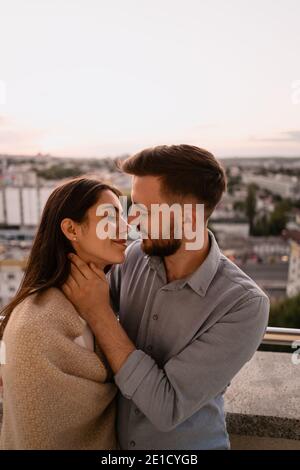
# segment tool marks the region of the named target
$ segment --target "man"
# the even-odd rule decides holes
[[[203,247],[188,251],[185,235],[176,240],[174,234],[168,239],[150,237],[132,243],[128,248],[125,263],[113,267],[109,275],[111,301],[119,320],[110,306],[108,288],[103,274],[97,267],[87,265],[75,255],[71,256],[73,274],[62,289],[89,323],[109,363],[120,391],[118,402],[118,437],[122,449],[229,449],[230,445],[225,423],[223,395],[231,380],[256,351],[262,339],[268,322],[269,300],[262,290],[241,270],[221,253],[214,236],[207,228],[207,221],[226,188],[226,181],[223,169],[212,154],[202,149],[187,144],[146,149],[123,162],[122,169],[133,176],[132,189],[132,201],[147,208],[150,215],[153,204],[192,204],[192,223],[194,227],[196,203],[204,204],[205,221]]]

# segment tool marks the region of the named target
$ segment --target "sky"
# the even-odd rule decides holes
[[[38,0],[0,0],[0,153],[23,154],[49,153],[59,156],[110,156],[131,153],[152,145],[186,143],[207,148],[218,156],[300,156],[300,0]]]

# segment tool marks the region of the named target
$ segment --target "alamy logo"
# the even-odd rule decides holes
[[[0,341],[0,365],[5,365],[6,363],[6,349],[4,341]]]
[[[122,233],[127,232],[128,225],[127,220],[129,220],[130,233],[130,237],[134,239],[139,238],[156,240],[185,239],[187,250],[197,250],[202,248],[204,243],[204,229],[205,225],[204,214],[204,204],[183,204],[175,203],[171,205],[165,203],[161,204],[151,204],[150,209],[142,204],[132,204],[127,212],[127,198],[121,195],[120,200],[122,208],[122,212],[118,210],[111,204],[100,204],[97,208],[96,213],[101,219],[98,223],[96,229],[98,239],[117,238],[117,232]]]
[[[293,348],[291,349],[296,349],[296,350],[292,355],[292,363],[295,365],[299,365],[300,363],[300,340],[297,340],[293,342],[291,347]]]

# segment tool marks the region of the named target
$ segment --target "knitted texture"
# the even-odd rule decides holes
[[[51,288],[40,294],[33,294],[27,298],[14,309],[5,330],[3,339],[6,346],[6,364],[2,366],[3,390],[3,421],[0,440],[0,448],[5,449],[116,449],[116,399],[117,389],[111,378],[111,372],[103,359],[101,351],[97,348],[96,353],[77,345],[73,340],[82,334],[84,325],[74,307],[59,289]]]

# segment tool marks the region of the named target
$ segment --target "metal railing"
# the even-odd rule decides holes
[[[300,329],[289,328],[273,327],[268,327],[265,334],[263,339],[262,344],[270,344],[275,345],[292,346],[298,340],[300,345]]]
[[[271,344],[276,345],[291,346],[295,341],[299,341],[300,345],[300,329],[291,328],[271,327],[267,327],[266,332],[262,341],[262,344]],[[4,317],[0,316],[0,322]]]

